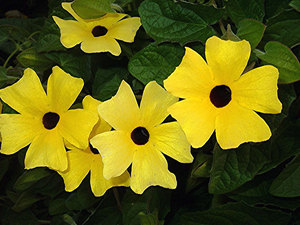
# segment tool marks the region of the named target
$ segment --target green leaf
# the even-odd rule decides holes
[[[227,194],[228,197],[237,201],[242,201],[252,206],[254,206],[258,204],[266,206],[274,206],[283,209],[287,209],[294,210],[300,207],[300,198],[281,198],[273,196],[269,193],[270,187],[274,179],[278,174],[278,170],[271,170],[270,172],[257,176],[252,180],[248,182],[233,192]]]
[[[159,221],[157,216],[157,212],[156,214],[146,214],[142,212],[138,214],[138,215],[140,219],[140,224],[143,225],[162,225],[164,224],[163,221]]]
[[[14,185],[14,189],[17,191],[23,191],[27,189],[33,185],[38,181],[50,175],[51,175],[51,171],[45,168],[36,168],[34,169],[28,170],[23,173],[17,180]]]
[[[95,78],[93,84],[93,97],[94,97],[102,101],[106,100],[110,98],[114,95],[115,95],[117,91],[122,80],[126,80],[129,74],[127,70],[128,69],[123,68],[119,67],[121,68],[98,69],[95,75]]]
[[[229,16],[233,21],[236,25],[237,24],[242,20],[246,18],[251,18],[257,20],[261,22],[265,14],[264,9],[264,1],[260,0],[231,0],[227,2],[226,7]]]
[[[69,197],[67,198],[65,203],[67,208],[70,210],[81,210],[86,209],[90,207],[99,200],[99,199],[94,196],[91,191],[91,189],[89,183],[89,179],[84,179],[84,180],[79,187],[75,191],[71,193]]]
[[[245,39],[250,42],[251,46],[251,49],[255,49],[257,45],[258,45],[262,38],[265,30],[265,25],[258,21],[253,19],[243,19],[245,20],[241,20],[238,25],[237,36],[241,37],[239,38],[241,39]]]
[[[289,48],[282,44],[278,42],[270,41],[265,46],[265,52],[263,52],[259,50],[254,50],[256,56],[265,62],[274,65],[279,71],[279,83],[292,83],[300,80],[300,66],[299,62],[297,58]]]
[[[9,165],[9,161],[10,162],[8,158],[0,158],[0,182],[8,170]]]
[[[15,212],[9,208],[0,207],[0,216],[1,214],[0,220],[0,224],[3,225],[36,225],[38,224],[38,220],[34,214],[29,210],[27,210],[20,212]]]
[[[85,54],[83,55],[74,53],[76,52],[71,53],[72,51],[69,52],[53,52],[45,54],[46,56],[62,68],[65,72],[69,73],[73,76],[82,78],[85,80],[83,81],[88,81],[90,79],[91,75],[91,59],[90,55]]]
[[[24,210],[30,207],[35,203],[40,200],[41,200],[41,197],[39,197],[30,191],[25,191],[20,195],[15,203],[12,208],[14,211],[19,212]]]
[[[68,210],[65,203],[65,199],[63,198],[59,198],[57,199],[51,200],[49,204],[49,214],[51,215],[55,215],[59,214],[66,213]]]
[[[285,119],[275,133],[272,138],[269,147],[265,149],[264,153],[268,160],[261,170],[258,172],[263,173],[275,167],[289,158],[299,153],[300,151],[300,142],[299,138],[300,134],[300,119],[294,121],[288,120],[290,119]]]
[[[259,145],[251,144],[244,144],[239,147],[240,148],[228,150],[223,150],[216,144],[213,155],[213,161],[211,171],[211,175],[209,185],[209,192],[216,194],[221,194],[229,192],[237,188],[254,177],[263,166],[266,161],[266,158],[263,153],[262,149],[259,148]]]
[[[299,44],[300,40],[300,27],[297,25],[300,24],[300,20],[299,17],[296,19],[291,19],[281,20],[273,24],[267,26],[264,38],[267,40],[277,41],[291,48]]]
[[[115,12],[111,7],[112,0],[96,0],[98,1],[92,0],[76,0],[72,3],[72,7],[77,14],[82,18],[87,19],[98,18],[109,12]]]
[[[113,206],[109,206],[109,207],[100,208],[95,211],[88,220],[88,221],[85,222],[84,225],[120,225],[122,220],[122,215],[118,208]]]
[[[273,182],[270,188],[270,193],[275,196],[282,197],[299,197],[300,195],[300,156],[297,156],[294,160],[289,163],[286,167]]]
[[[172,225],[228,225],[264,225],[268,224],[277,225],[287,225],[290,219],[290,215],[279,211],[275,211],[263,208],[251,207],[245,204],[241,203],[229,203],[222,206],[210,209],[206,211],[194,212],[190,212],[182,213]]]
[[[299,12],[300,12],[300,0],[292,0],[289,4],[289,5]]]
[[[210,36],[215,35],[215,31],[208,25],[216,23],[222,16],[222,11],[211,7],[200,5],[194,5],[187,3],[176,3],[171,0],[146,0],[139,6],[139,12],[142,24],[147,33],[158,42],[168,41],[177,42],[183,45],[188,42],[197,41],[201,41],[204,43]]]
[[[128,65],[128,69],[130,73],[144,84],[146,85],[149,82],[153,80],[157,81],[159,84],[163,84],[163,80],[167,78],[175,69],[180,63],[184,54],[184,49],[178,45],[167,43],[159,45],[152,43],[140,51],[131,58]]]
[[[21,52],[17,57],[17,59],[22,66],[26,68],[31,68],[36,71],[43,71],[49,69],[53,64],[53,62],[47,58],[47,57],[42,54],[38,53],[36,49],[34,48],[30,48]]]
[[[210,172],[212,164],[213,156],[210,154],[206,154],[202,152],[199,152],[196,157],[193,164],[192,175],[194,177],[208,177],[210,176]]]
[[[285,10],[289,8],[289,4],[290,0],[265,0],[265,6],[266,18],[271,18],[279,14]]]

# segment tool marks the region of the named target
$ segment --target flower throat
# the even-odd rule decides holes
[[[42,122],[43,120],[43,124],[45,128],[50,130],[56,127],[58,122],[59,122],[60,117],[57,113],[50,112],[46,113],[43,117]]]
[[[139,145],[143,145],[147,143],[149,139],[149,133],[146,128],[142,127],[138,127],[134,129],[131,134],[131,138],[135,144]]]
[[[105,27],[101,26],[97,26],[93,28],[92,33],[94,37],[104,36],[107,32],[108,31]]]
[[[221,86],[217,86],[212,89],[210,95],[210,99],[212,103],[215,107],[220,108],[226,106],[231,100],[231,90],[228,86],[224,85],[219,85]]]

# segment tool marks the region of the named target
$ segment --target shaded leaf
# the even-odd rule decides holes
[[[35,203],[40,200],[41,200],[41,197],[39,197],[30,191],[25,191],[20,195],[15,203],[12,208],[14,211],[19,212],[30,207]]]
[[[250,144],[244,144],[239,147],[240,148],[228,150],[223,150],[216,144],[213,155],[213,161],[211,170],[211,174],[209,186],[209,192],[216,194],[221,194],[229,192],[237,188],[254,177],[263,166],[267,159],[266,158],[263,153],[263,149],[258,147],[260,145]]]
[[[257,20],[261,22],[265,14],[264,9],[264,1],[260,0],[231,0],[227,2],[226,7],[228,14],[235,24],[237,24],[242,20],[246,18],[251,18]]]
[[[99,69],[97,70],[93,84],[93,97],[94,97],[102,101],[106,100],[110,98],[114,95],[115,95],[117,91],[122,80],[128,79],[127,78],[129,74],[127,70],[128,69],[123,68],[119,68]]]
[[[290,219],[290,215],[279,211],[275,211],[263,208],[250,207],[245,204],[241,203],[228,203],[228,204],[218,207],[210,209],[206,211],[194,212],[189,212],[183,213],[175,219],[177,220],[171,225],[220,225],[218,224],[227,225],[264,225],[268,224],[277,225],[287,225]]]
[[[46,168],[36,168],[34,169],[28,170],[23,173],[17,180],[15,183],[14,188],[15,190],[19,191],[23,191],[27,189],[33,185],[38,181],[50,175],[52,173]]]
[[[256,56],[265,62],[269,64],[271,64],[278,68],[279,72],[279,83],[292,83],[297,81],[300,80],[300,65],[298,60],[291,50],[289,48],[282,44],[278,42],[270,41],[265,46],[265,52],[256,49],[254,52],[255,52]]]
[[[299,12],[300,12],[300,1],[298,0],[292,0],[289,4],[289,5]]]
[[[293,161],[289,163],[286,167],[273,182],[270,188],[270,193],[273,195],[280,197],[299,197],[300,195],[300,156],[297,156]]]
[[[131,58],[128,65],[128,69],[130,73],[144,84],[146,85],[149,82],[153,80],[157,81],[161,85],[163,84],[163,80],[167,78],[175,69],[179,65],[184,54],[184,49],[178,45],[170,44],[169,43],[158,45],[156,43],[152,43],[140,51]]]
[[[215,32],[210,25],[215,23],[222,17],[222,11],[211,7],[200,5],[194,5],[187,3],[176,3],[170,0],[166,0],[162,1],[158,0],[146,0],[139,6],[139,12],[142,24],[147,33],[158,42],[168,41],[177,42],[183,45],[188,42],[201,40],[204,44],[205,40],[216,33]]]

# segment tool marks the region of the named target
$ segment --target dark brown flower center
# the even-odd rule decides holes
[[[50,130],[56,127],[56,126],[59,121],[60,117],[57,113],[51,112],[46,113],[43,117],[43,124],[45,128]]]
[[[97,26],[93,28],[92,33],[94,37],[104,36],[107,32],[108,31],[105,27],[101,26]]]
[[[131,134],[131,138],[135,144],[139,145],[143,145],[147,143],[149,139],[149,133],[146,128],[142,127],[138,127],[134,129]]]
[[[217,86],[212,89],[210,95],[210,99],[214,106],[218,108],[220,108],[226,106],[231,100],[231,90],[228,86],[224,85],[219,85],[221,86]]]
[[[90,151],[91,149],[92,153],[97,154],[99,154],[99,151],[90,144],[89,143]]]

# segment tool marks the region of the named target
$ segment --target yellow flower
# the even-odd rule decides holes
[[[102,157],[104,167],[103,174],[106,179],[119,176],[132,164],[130,185],[133,191],[140,194],[148,187],[152,185],[159,185],[166,188],[175,189],[177,184],[175,175],[169,172],[167,162],[162,153],[167,155],[182,163],[189,163],[194,160],[190,152],[190,146],[186,138],[184,133],[177,122],[172,122],[161,124],[168,115],[167,108],[178,100],[178,99],[168,93],[154,81],[147,84],[144,91],[140,106],[139,108],[134,95],[130,87],[126,82],[122,81],[116,96],[98,106],[98,111],[101,117],[116,130],[99,134],[91,139],[92,146],[98,149]]]
[[[102,159],[98,151],[90,146],[83,150],[70,145],[71,150],[67,152],[68,160],[68,169],[63,172],[58,172],[64,180],[65,186],[66,191],[70,192],[76,189],[89,172],[91,173],[90,178],[90,183],[92,191],[95,196],[102,196],[110,188],[116,186],[129,186],[129,182],[130,178],[129,174],[126,170],[121,176],[106,180],[103,176],[103,166]],[[92,112],[98,117],[97,107],[101,102],[95,99],[90,96],[86,96],[83,100],[83,108]],[[99,117],[98,121],[90,135],[90,139],[91,138],[98,134],[111,130],[111,126]]]
[[[83,86],[83,80],[79,78],[75,78],[68,74],[55,65],[52,73],[49,77],[47,87],[47,96],[36,73],[31,69],[26,69],[22,78],[16,83],[10,86],[0,90],[0,95],[1,99],[20,114],[0,114],[0,128],[2,139],[1,153],[6,154],[13,154],[30,144],[25,157],[25,168],[28,169],[37,167],[46,166],[52,169],[62,171],[67,169],[67,157],[64,142],[66,140],[73,145],[83,149],[89,145],[88,138],[91,131],[98,119],[95,115],[88,111],[83,109],[78,109],[68,110],[76,99]]]
[[[168,109],[171,115],[179,122],[192,146],[196,148],[203,146],[207,141],[215,130],[217,141],[223,149],[235,148],[245,142],[258,142],[267,140],[271,137],[271,132],[268,126],[262,118],[253,111],[273,114],[281,112],[282,106],[277,96],[277,89],[278,71],[275,67],[267,65],[252,70],[242,75],[248,61],[250,54],[250,44],[245,40],[237,42],[222,40],[215,36],[207,39],[205,52],[207,64],[203,58],[191,49],[187,48],[181,63],[171,75],[164,81],[164,85],[167,90],[174,95],[185,99],[173,105]]]
[[[53,16],[55,23],[59,26],[61,33],[61,42],[63,46],[67,48],[71,48],[76,45],[81,43],[81,50],[87,53],[109,52],[114,55],[117,56],[121,54],[121,50],[120,46],[116,40],[120,40],[126,42],[132,43],[137,31],[141,25],[140,18],[138,17],[134,17],[123,19],[123,18],[128,15],[119,13],[108,13],[102,17],[97,19],[89,19],[87,20],[79,17],[74,11],[71,6],[72,2],[62,2],[62,7],[72,15],[76,20],[64,20],[57,17]]]

